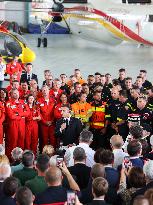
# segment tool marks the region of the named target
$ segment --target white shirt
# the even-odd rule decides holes
[[[4,81],[4,76],[6,68],[6,64],[3,63],[3,61],[0,65],[0,81]]]
[[[113,167],[117,169],[119,165],[121,165],[123,162],[125,156],[128,156],[127,152],[126,154],[122,149],[115,149],[113,150],[114,158],[114,162]]]
[[[69,167],[74,165],[73,153],[76,147],[80,147],[84,149],[87,157],[86,160],[86,165],[90,167],[91,167],[95,164],[94,159],[94,157],[95,151],[89,147],[90,146],[86,143],[81,142],[81,143],[78,144],[80,145],[69,147],[66,151],[65,156],[65,160],[67,164],[68,168]]]

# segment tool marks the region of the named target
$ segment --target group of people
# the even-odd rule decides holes
[[[147,70],[141,70],[135,81],[132,77],[127,77],[126,69],[123,68],[119,69],[117,78],[113,79],[110,73],[102,74],[98,72],[88,75],[88,79],[84,79],[79,68],[74,69],[73,74],[68,78],[66,73],[61,73],[59,78],[54,78],[50,70],[44,70],[44,78],[43,85],[38,86],[38,76],[32,72],[33,66],[30,62],[24,65],[16,57],[8,64],[4,63],[2,56],[0,56],[0,157],[0,205],[30,205],[34,204],[38,205],[59,203],[61,205],[67,202],[68,204],[98,204],[103,205],[107,204],[118,205],[152,205],[153,183],[153,140],[152,136],[153,120],[153,84],[147,80]],[[3,88],[4,74],[10,75],[10,83],[7,87]],[[71,197],[67,200],[67,195]],[[72,203],[68,201],[72,198]],[[70,193],[67,191],[71,189]]]

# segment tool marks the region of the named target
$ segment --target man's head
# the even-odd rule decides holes
[[[62,83],[66,83],[67,81],[67,75],[65,74],[61,74],[60,77]]]
[[[130,157],[140,156],[142,151],[142,147],[141,143],[137,140],[133,140],[129,142],[127,146],[127,151]]]
[[[96,72],[95,75],[95,83],[101,82],[101,74],[98,72]]]
[[[131,97],[134,97],[132,98],[137,99],[138,98],[140,94],[140,90],[139,87],[135,86],[130,90]]]
[[[102,177],[98,177],[94,179],[92,183],[92,191],[94,198],[104,197],[108,190],[108,184],[107,180]]]
[[[19,91],[16,89],[12,89],[11,92],[11,98],[15,100],[18,100],[19,98]]]
[[[114,155],[112,151],[108,150],[105,150],[105,149],[101,152],[101,156],[100,161],[103,165],[112,165],[114,161]]]
[[[30,82],[30,88],[34,88],[37,89],[38,85],[37,81],[35,79],[31,79]]]
[[[82,89],[82,87],[80,83],[78,82],[77,81],[74,85],[75,92],[77,93],[81,93]]]
[[[75,150],[73,151],[73,155],[74,163],[82,162],[85,163],[86,161],[86,154],[84,149],[80,147],[79,147],[75,148]]]
[[[79,141],[80,142],[86,143],[90,145],[93,139],[93,135],[92,132],[91,132],[87,130],[83,130],[80,134]]]
[[[52,166],[46,171],[45,176],[46,183],[49,185],[47,186],[57,186],[61,185],[62,181],[62,173],[60,169],[56,166]]]
[[[0,163],[0,181],[4,181],[6,178],[10,177],[11,173],[11,168],[9,164],[4,163]]]
[[[151,180],[152,182],[153,178],[153,160],[150,160],[146,162],[143,167],[143,170],[147,180]]]
[[[21,148],[17,147],[13,149],[11,153],[13,160],[16,160],[14,161],[19,160],[22,158],[23,150]]]
[[[49,167],[49,163],[50,159],[48,155],[44,154],[40,154],[37,159],[36,164],[36,170],[37,168],[38,172],[45,173],[45,172]]]
[[[94,75],[88,75],[87,81],[89,86],[93,85],[94,81],[95,83],[95,79]]]
[[[78,81],[81,77],[81,73],[80,69],[75,69],[74,71],[74,75]]]
[[[49,70],[44,70],[44,77],[46,81],[49,77],[50,75],[51,77],[51,71]]]
[[[112,82],[112,79],[111,74],[107,73],[106,75],[105,73],[106,83],[108,84]]]
[[[146,80],[147,71],[146,70],[142,70],[141,68],[139,75],[141,78],[142,76],[143,81]]]
[[[105,75],[101,75],[101,82],[103,86],[104,86],[106,82],[106,78]]]
[[[133,205],[150,205],[148,199],[143,196],[144,195],[140,195],[136,197],[133,202]]]
[[[60,89],[61,85],[61,81],[57,78],[55,79],[54,79],[53,84],[53,88],[56,92],[57,91]]]
[[[14,196],[16,192],[18,187],[19,187],[19,182],[17,178],[11,176],[11,177],[6,178],[3,185],[3,191],[5,195],[9,197],[13,197]]]
[[[119,90],[116,88],[112,88],[111,91],[111,95],[112,99],[118,99],[119,97]]]
[[[71,112],[70,107],[67,105],[63,105],[61,108],[61,113],[63,118],[68,118],[72,115],[70,114]]]
[[[89,85],[87,83],[83,83],[82,86],[82,92],[87,93],[85,94],[89,94]]]
[[[127,90],[128,90],[132,88],[132,78],[131,77],[127,77],[125,81],[125,85]]]
[[[30,189],[25,186],[26,187],[21,187],[17,190],[16,195],[16,204],[19,205],[33,205],[34,197]]]
[[[128,98],[127,91],[125,90],[120,90],[119,93],[119,101],[122,103],[126,102],[126,101]]]
[[[105,178],[105,168],[102,164],[98,163],[97,163],[93,165],[91,171],[91,177],[94,179],[98,177],[102,177]]]
[[[113,135],[110,140],[110,143],[112,147],[112,149],[121,149],[124,143],[122,136],[118,135]]]
[[[134,125],[136,126],[131,126],[129,131],[132,136],[133,139],[141,139],[143,136],[143,130],[141,126],[139,125]]]
[[[12,83],[12,88],[15,89],[19,89],[19,87],[20,85],[18,80],[14,80]]]
[[[26,81],[22,82],[21,83],[21,88],[23,91],[27,91],[28,89],[28,85]]]
[[[119,76],[120,80],[124,80],[126,76],[126,72],[124,68],[120,68],[122,69],[119,69]]]
[[[80,101],[80,102],[85,103],[87,98],[87,94],[82,92],[81,92],[79,97]]]
[[[137,108],[141,109],[140,110],[144,109],[147,103],[147,101],[146,97],[139,97],[137,100]]]
[[[93,99],[96,101],[101,101],[101,92],[97,91],[95,91],[93,95]]]
[[[142,87],[143,81],[142,77],[141,76],[137,76],[135,84],[136,84],[136,87],[137,85],[140,89]]]
[[[47,87],[46,85],[42,87],[42,93],[44,97],[49,97],[49,90],[48,85]]]
[[[23,163],[24,167],[28,167],[29,168],[33,167],[34,161],[34,155],[32,151],[28,150],[27,150],[23,153],[22,158],[22,165]]]
[[[27,63],[26,66],[26,70],[29,75],[32,71],[33,65],[31,63]]]

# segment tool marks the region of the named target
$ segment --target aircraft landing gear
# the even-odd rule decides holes
[[[37,47],[40,47],[41,45],[41,43],[43,43],[43,47],[47,47],[47,38],[38,38],[38,42]]]

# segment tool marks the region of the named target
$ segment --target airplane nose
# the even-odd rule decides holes
[[[22,53],[19,57],[22,61],[22,63],[30,63],[34,61],[36,57],[35,53],[29,48],[27,47],[22,49]]]

